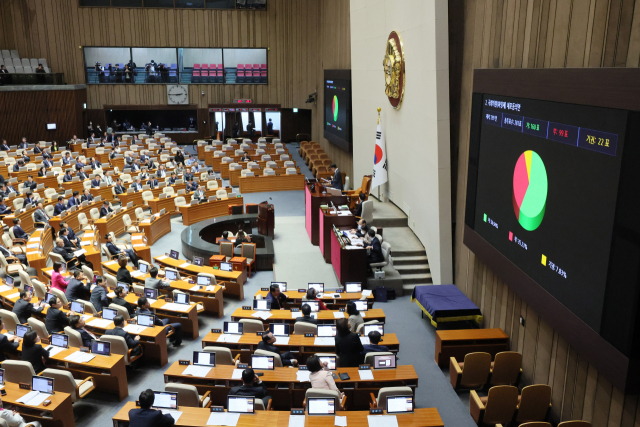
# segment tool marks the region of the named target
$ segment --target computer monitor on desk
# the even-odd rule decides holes
[[[309,397],[307,400],[307,405],[308,415],[335,415],[336,412],[335,407],[335,398],[324,398]]]
[[[227,411],[231,413],[254,414],[255,412],[255,406],[254,397],[238,396],[228,396],[227,407]]]
[[[178,409],[177,393],[171,392],[166,392],[154,391],[154,398],[153,407],[161,409]]]
[[[226,322],[225,320],[224,325],[224,333],[227,334],[235,334],[242,335],[243,333],[243,323],[237,322]]]
[[[287,282],[271,282],[271,285],[277,285],[281,293],[282,292],[286,292],[287,288]]]
[[[107,320],[113,320],[117,315],[117,311],[113,309],[107,308],[103,308],[102,317]]]
[[[40,376],[32,376],[32,390],[48,394],[54,394],[54,379]]]
[[[146,298],[153,299],[158,299],[158,290],[153,288],[144,288],[144,295]]]

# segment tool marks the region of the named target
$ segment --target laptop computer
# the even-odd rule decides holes
[[[116,310],[108,308],[104,307],[106,308],[103,308],[102,315],[103,319],[112,320],[118,315],[116,314],[118,314]]]
[[[1,369],[0,367],[0,384],[4,384],[4,369]]]
[[[197,284],[201,286],[209,286],[211,283],[211,277],[205,276],[199,276],[201,275],[197,276]]]
[[[52,293],[47,292],[45,295],[45,302],[48,303],[49,303],[50,299],[54,296]]]
[[[232,264],[227,262],[221,262],[220,266],[220,270],[222,271],[231,272],[232,270]]]
[[[110,355],[110,342],[101,341],[95,340],[96,341],[92,341],[91,352],[91,353],[96,354],[108,356]]]
[[[46,377],[34,375],[32,378],[32,390],[48,394],[54,394],[54,379]]]
[[[382,337],[384,334],[384,324],[365,324],[363,327],[363,335],[367,337],[369,333],[375,331],[379,332]]]
[[[307,400],[307,409],[308,415],[336,415],[335,402],[335,398],[330,398],[308,397]]]
[[[367,301],[354,301],[355,306],[358,311],[368,311],[368,305]]]
[[[23,338],[25,334],[31,330],[31,327],[23,325],[18,324],[17,326],[16,324],[16,336]]]
[[[271,285],[277,285],[281,293],[282,292],[286,292],[287,288],[287,282],[271,282]]]
[[[243,323],[237,322],[226,322],[225,320],[224,324],[224,328],[223,330],[225,334],[238,334],[242,335],[243,333]]]
[[[15,285],[14,284],[14,279],[9,275],[7,275],[5,279],[5,284],[11,286]]]
[[[170,258],[177,260],[179,259],[179,252],[174,250],[170,250],[170,255],[169,253]]]
[[[203,266],[204,264],[204,258],[196,256],[194,256],[193,259],[193,264],[197,266]]]
[[[257,300],[259,299],[254,299],[253,302],[253,310],[255,310],[270,311],[271,307],[271,301],[270,301],[263,299]]]
[[[215,353],[211,352],[195,351],[193,353],[193,363],[194,365],[215,367]]]
[[[270,356],[252,355],[251,363],[251,367],[255,370],[274,370],[274,357]]]
[[[289,336],[290,332],[290,325],[288,324],[269,324],[269,329],[274,336],[282,336],[286,337]]]
[[[119,282],[117,282],[117,286],[123,288],[123,291],[124,295],[128,294],[129,286],[127,283]]]
[[[153,327],[155,323],[155,316],[153,315],[139,314],[137,316],[137,325],[149,327]]]
[[[149,268],[148,264],[143,263],[139,263],[138,269],[141,273],[145,274],[147,273]]]
[[[190,295],[181,293],[176,293],[174,299],[175,303],[182,304],[190,304]]]
[[[24,291],[27,292],[31,292],[33,296],[33,287],[28,285],[24,285]]]
[[[388,396],[387,399],[387,414],[408,413],[414,412],[414,400],[413,396]]]
[[[396,369],[396,355],[378,355],[374,357],[374,369]]]
[[[337,330],[336,325],[318,325],[317,330],[317,336],[320,337],[335,337],[337,332]]]
[[[255,412],[255,397],[239,396],[228,396],[227,401],[227,412],[231,413],[254,414]]]
[[[178,393],[172,392],[168,392],[154,391],[154,399],[153,408],[162,409],[171,409],[173,410],[178,409]]]
[[[84,313],[84,304],[76,301],[74,301],[70,303],[70,310],[76,313],[80,314]]]
[[[323,293],[324,291],[324,283],[308,283],[308,289],[314,288],[315,290],[316,288],[317,293]]]
[[[174,281],[177,280],[177,274],[175,271],[171,270],[165,270],[165,278],[170,281]]]
[[[317,301],[302,301],[302,302],[301,306],[305,304],[309,305],[311,309],[311,312],[318,312],[319,310],[319,302]]]
[[[64,348],[68,348],[68,336],[64,334],[56,333],[52,333],[51,338],[51,346],[47,347],[48,350],[52,346]]]
[[[347,282],[345,285],[345,291],[348,293],[361,293],[362,291],[362,286],[361,282]]]
[[[144,288],[144,296],[149,299],[154,299],[154,300],[158,299],[158,291],[157,289],[149,288]]]

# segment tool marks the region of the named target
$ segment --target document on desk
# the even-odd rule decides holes
[[[175,311],[184,312],[188,311],[191,307],[193,305],[189,304],[170,303],[166,303],[161,309]]]
[[[238,343],[241,337],[241,335],[235,334],[221,334],[216,341],[219,342],[234,343]]]
[[[361,249],[363,248],[358,246],[352,245],[347,245],[346,244],[345,249],[349,250],[356,249]]]
[[[143,331],[147,329],[147,327],[145,326],[132,324],[128,324],[123,328],[126,332],[137,335]]]
[[[115,292],[110,292],[106,295],[110,298],[115,298],[116,294],[115,296]]]
[[[187,268],[191,266],[191,263],[186,262],[180,265],[179,264],[179,268]]]
[[[295,312],[291,312],[291,318],[294,319],[298,318],[303,316],[303,313],[299,311]]]
[[[291,415],[290,414],[288,427],[304,427],[305,425],[305,415]]]
[[[190,365],[183,371],[183,375],[190,375],[196,377],[206,377],[209,372],[210,372],[211,368],[211,367],[206,366]]]
[[[254,317],[259,318],[265,320],[273,316],[273,314],[269,312],[263,311],[259,311],[254,313],[250,316]]]
[[[158,256],[156,259],[159,261],[161,261],[167,258],[167,256],[165,255],[160,255],[162,256]]]
[[[42,404],[46,399],[51,397],[51,395],[46,393],[41,393],[37,391],[31,391],[26,394],[20,398],[16,400],[16,402],[25,404],[31,406],[38,406]]]
[[[162,413],[165,415],[169,415],[174,419],[174,423],[178,421],[178,420],[182,414],[182,411],[166,410],[162,410]]]
[[[334,318],[338,319],[339,318],[345,318],[345,316],[344,312],[335,312],[335,311],[333,312]]]
[[[138,236],[132,236],[131,238],[132,242],[134,240],[141,240],[142,238],[142,236],[140,235],[136,235]]]
[[[276,343],[280,345],[288,345],[290,338],[289,336],[277,336],[276,339]]]
[[[361,317],[366,318],[366,312],[362,311],[360,311],[360,313]]]
[[[85,233],[83,234],[83,238],[86,237],[94,237],[94,233],[93,232],[91,233]]]
[[[231,379],[238,379],[236,380],[242,379],[242,374],[244,370],[242,369],[234,369],[232,373],[232,375]]]
[[[347,416],[337,416],[336,414],[334,424],[335,426],[346,427],[347,425]]]
[[[310,380],[310,376],[309,378],[310,372],[311,371],[305,370],[299,370],[297,372],[296,371],[297,381],[302,382],[309,382]]]
[[[131,276],[136,277],[140,277],[145,275],[146,274],[138,270],[135,270],[130,272]]]
[[[361,294],[363,297],[367,297],[371,295],[372,295],[372,290],[362,290]]]
[[[105,319],[95,319],[88,323],[89,326],[91,326],[99,328],[106,328],[110,326],[112,322],[111,320]]]
[[[207,286],[206,286],[205,290],[208,292],[214,292],[215,290],[215,285],[209,285]]]
[[[199,285],[195,285],[188,290],[193,291],[198,291],[200,290],[200,286]]]
[[[52,357],[63,351],[67,350],[68,349],[61,347],[53,346],[49,345],[51,346],[47,346],[46,349],[49,350],[49,356]]]
[[[117,261],[116,260],[112,260],[112,261],[105,262],[104,265],[108,266],[117,264]]]
[[[80,242],[81,246],[87,246],[92,244],[92,241],[88,240],[86,241],[82,241]]]
[[[5,285],[1,285],[0,288],[0,292],[3,292],[14,289],[14,287],[12,286]]]
[[[373,372],[370,370],[358,370],[359,375],[361,380],[372,380],[374,379]]]
[[[93,317],[92,315],[84,314],[82,314],[81,317],[85,322],[89,319]]]
[[[397,417],[394,415],[368,415],[367,418],[369,427],[398,427]]]
[[[9,299],[18,298],[20,294],[20,292],[15,293],[10,295],[7,295],[6,298]]]
[[[368,337],[360,337],[360,342],[361,340],[362,345],[370,345],[370,341]]]
[[[76,363],[86,363],[92,360],[96,357],[96,355],[79,351],[77,351],[73,353],[64,358],[64,360],[65,360]]]
[[[206,424],[206,425],[221,426],[228,426],[235,427],[237,424],[239,419],[240,413],[216,412],[212,412]]]
[[[352,213],[348,211],[340,211],[339,213],[338,211],[338,216],[352,216]]]
[[[31,249],[38,248],[39,246],[39,244],[37,243],[33,244],[29,244],[27,245],[27,249]]]
[[[30,252],[27,252],[26,255],[38,255],[41,253],[38,251],[34,251]]]
[[[331,337],[316,337],[314,340],[314,345],[317,346],[335,346],[335,338]]]

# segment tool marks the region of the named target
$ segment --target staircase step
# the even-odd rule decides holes
[[[415,257],[413,256],[422,257],[426,257],[426,252],[425,250],[403,251],[392,248],[391,253],[394,260],[398,257],[402,258],[403,257]]]
[[[409,284],[413,284],[428,283],[432,282],[432,277],[430,273],[419,273],[415,274],[411,274],[403,275],[402,276],[403,285]]]
[[[396,266],[400,265],[421,264],[428,264],[428,256],[396,256],[394,253],[393,260],[393,264]]]
[[[412,265],[403,265],[399,266],[394,262],[394,266],[397,271],[403,276],[410,274],[422,274],[430,272],[430,268],[428,264]]]

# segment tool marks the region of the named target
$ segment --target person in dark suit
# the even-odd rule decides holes
[[[4,215],[12,213],[12,210],[6,204],[4,197],[0,197],[0,215]]]
[[[126,343],[128,349],[133,349],[131,355],[135,356],[139,355],[142,351],[139,341],[140,337],[139,335],[133,338],[126,332],[123,328],[125,322],[123,316],[119,315],[112,319],[116,328],[112,329],[106,330],[105,335],[112,335],[119,336],[123,337]],[[114,301],[115,304],[115,298]]]
[[[233,137],[238,137],[239,135],[239,129],[240,129],[238,121],[237,123],[236,121],[232,128],[233,133]]]
[[[183,175],[183,180],[186,181],[184,182],[193,180],[193,173],[191,172],[191,168],[187,167],[184,174]]]
[[[278,285],[272,284],[270,286],[270,290],[265,299],[271,302],[271,310],[284,310],[284,305],[287,299],[285,294],[281,293]]]
[[[163,179],[167,176],[167,172],[165,168],[165,165],[161,164],[158,169],[156,173],[156,177],[162,179]]]
[[[248,154],[249,153],[244,152],[243,153],[240,160],[242,162],[248,162],[252,160]]]
[[[68,282],[67,288],[65,291],[65,295],[69,303],[78,299],[87,300],[87,296],[90,294],[91,282],[85,277],[83,273],[80,269],[76,269],[73,274],[73,278]],[[87,284],[83,283],[86,279]]]
[[[29,234],[28,234],[22,229],[21,224],[21,219],[19,218],[14,218],[13,221],[14,226],[13,227],[13,231],[15,238],[28,240],[29,238]]]
[[[11,182],[7,182],[6,185],[6,194],[8,195],[12,193],[14,193],[17,195],[21,194],[20,193],[13,185]]]
[[[186,191],[188,193],[193,191],[194,193],[198,188],[199,186],[197,182],[192,180],[188,181],[187,180]],[[203,193],[202,196],[204,196],[204,192],[201,193]]]
[[[72,197],[69,200],[67,204],[67,208],[69,208],[73,206],[78,206],[82,203],[81,202],[79,195],[79,191],[75,190],[73,193]]]
[[[267,124],[267,135],[273,135],[273,124],[272,119],[269,119],[269,122]]]
[[[117,283],[126,283],[129,285],[133,285],[132,277],[127,268],[128,262],[126,256],[120,256],[118,259],[119,268],[117,272]]]
[[[133,317],[135,310],[131,304],[124,299],[126,295],[125,290],[122,286],[117,286],[114,292],[116,296],[112,299],[112,303],[119,305],[125,308],[128,312],[131,317]]]
[[[70,170],[67,170],[65,173],[64,177],[63,175],[63,182],[71,182],[73,178],[73,177]]]
[[[141,167],[140,166],[139,161],[140,160],[136,159],[131,163],[131,170],[132,172],[136,172],[140,171]]]
[[[147,185],[149,185],[150,189],[154,189],[159,187],[159,182],[156,178],[152,176],[147,182]]]
[[[270,331],[262,336],[262,341],[258,345],[258,349],[276,353],[280,355],[283,366],[297,366],[298,362],[290,351],[286,351],[281,353],[280,349],[274,345],[276,341],[276,338]]]
[[[44,309],[44,305],[41,301],[35,304],[35,305],[30,302],[32,298],[31,292],[21,291],[20,294],[20,298],[16,302],[13,307],[12,312],[16,314],[21,324],[22,323],[27,323],[28,319],[32,313],[40,313]]]
[[[183,152],[180,150],[178,150],[178,151],[174,157],[174,161],[176,165],[183,163],[184,165],[185,159]]]
[[[102,167],[102,163],[94,158],[95,157],[91,157],[89,161],[89,164],[93,170],[94,169],[100,168]]]
[[[296,322],[300,321],[303,322],[315,324],[317,325],[317,319],[311,317],[311,307],[307,304],[302,304],[301,309],[301,311],[303,315],[302,317],[298,317],[295,321]]]
[[[27,137],[23,137],[18,147],[18,149],[27,149],[28,147]]]
[[[34,213],[34,218],[35,222],[46,224],[48,224],[50,219],[50,218],[46,212],[43,207],[42,202],[38,202],[36,206],[36,210]]]
[[[91,290],[91,294],[90,301],[98,312],[102,311],[104,307],[108,307],[109,303],[107,296],[108,291],[106,281],[103,276],[97,276],[95,280],[96,286]]]
[[[122,180],[119,178],[117,178],[115,188],[114,186],[114,190],[116,194],[117,195],[121,194],[126,193],[126,189],[122,184]]]
[[[106,199],[103,203],[103,205],[100,210],[100,216],[101,218],[106,216],[114,210],[110,208],[109,203]]]
[[[112,142],[116,141],[116,136],[115,132],[111,131],[113,132],[109,135],[108,135],[106,140],[108,143],[112,143]]]
[[[88,174],[84,171],[84,166],[82,166],[78,171],[77,176],[79,177],[80,181],[83,181],[89,178]]]
[[[369,340],[370,344],[363,345],[363,350],[361,354],[363,362],[367,353],[372,352],[385,352],[389,351],[387,346],[383,345],[379,345],[382,338],[381,334],[377,331],[371,331],[368,335]]]
[[[360,193],[359,196],[359,201],[356,207],[354,214],[355,216],[360,217],[362,216],[362,210],[363,202],[365,201],[366,197],[367,196],[363,193]]]
[[[10,148],[7,143],[6,139],[2,139],[0,145],[0,151],[10,151]]]
[[[170,337],[170,341],[171,341],[174,347],[179,347],[182,342],[182,324],[178,322],[172,323],[167,319],[160,319],[157,315],[155,318],[155,325],[163,327],[169,325],[174,329],[174,334]],[[141,297],[138,301],[138,309],[135,314],[137,315],[141,314],[146,315],[154,315],[155,313],[150,310],[151,303],[149,301],[146,297]]]
[[[36,331],[31,330],[25,334],[23,338],[22,353],[21,358],[23,361],[30,362],[37,375],[45,369],[45,365],[49,360],[49,351],[39,344],[40,340]]]
[[[65,200],[63,196],[58,196],[58,202],[54,207],[54,216],[58,216],[63,212],[67,210],[67,206],[65,202]]]
[[[84,328],[85,323],[80,315],[71,315],[69,318],[69,326],[81,335],[82,342],[84,347],[91,347],[92,342],[98,338]]]
[[[77,171],[79,171],[86,166],[80,159],[79,157],[76,161],[76,163],[75,167]]]
[[[257,399],[262,399],[265,407],[266,408],[271,397],[267,395],[268,391],[266,386],[255,373],[252,368],[247,368],[242,373],[243,384],[238,386],[232,387],[228,394],[231,396],[242,396],[253,397]]]
[[[145,131],[145,133],[149,136],[153,136],[153,130],[150,120],[147,125],[144,127]]]
[[[81,202],[87,201],[90,202],[94,200],[94,198],[89,189],[85,188],[83,191],[83,195],[81,197]]]
[[[100,186],[101,181],[98,175],[96,175],[91,181],[91,187],[94,188],[99,188]]]
[[[341,318],[336,321],[337,333],[335,337],[335,352],[340,358],[340,367],[357,367],[360,363],[363,346],[358,335],[350,331],[348,320],[345,318]]]
[[[52,251],[62,257],[66,263],[73,261],[73,265],[69,266],[69,267],[77,265],[74,255],[74,250],[70,247],[65,247],[65,241],[61,238],[57,238],[55,242],[56,243]],[[86,259],[83,254],[77,257],[77,261],[81,262],[80,257],[84,258],[86,263]]]
[[[172,171],[169,180],[169,185],[175,185],[175,184],[177,180],[176,173]]]
[[[28,191],[25,195],[24,201],[23,202],[23,206],[25,207],[29,204],[33,205],[32,206],[36,204],[36,200],[33,198],[33,194],[30,189]]]
[[[73,160],[70,153],[68,151],[66,155],[66,156],[62,158],[62,165],[65,166],[69,166]]]
[[[37,189],[37,182],[34,181],[33,175],[29,175],[26,182],[23,183],[23,188],[27,189],[34,191]]]
[[[254,125],[250,122],[248,122],[246,127],[248,136],[252,137],[254,134]]]
[[[24,160],[20,159],[21,160],[17,160],[13,167],[13,172],[19,172],[20,168],[23,167],[24,167]]]
[[[129,258],[136,268],[138,268],[138,257],[132,249],[126,249],[122,250],[113,243],[113,239],[110,233],[105,236],[106,243],[107,241],[106,246],[110,253],[113,255],[124,253]]]
[[[204,191],[203,192],[202,186],[197,183],[194,180],[195,187],[193,196],[194,200],[197,200],[202,203],[207,201],[207,198]]]
[[[14,335],[10,337],[5,336],[5,335],[0,333],[0,361],[6,360],[5,352],[10,353],[16,353],[21,339]],[[0,331],[5,329],[5,325],[0,317]]]
[[[371,244],[365,248],[369,250],[366,261],[368,266],[372,263],[376,263],[384,261],[384,256],[381,248],[381,244],[379,240],[375,236],[374,230],[370,229],[368,231],[368,235],[371,239]]]
[[[69,326],[69,321],[66,313],[61,310],[63,303],[61,299],[56,296],[52,296],[49,301],[50,306],[47,311],[47,314],[45,320],[45,326],[48,332],[62,332],[66,326]]]
[[[350,230],[351,234],[355,234],[356,236],[361,238],[364,237],[363,229],[365,228],[367,224],[366,220],[365,220],[361,218],[357,223],[356,222],[357,227],[356,229],[352,229]]]
[[[134,408],[129,411],[129,427],[169,427],[174,425],[175,421],[171,415],[165,415],[159,410],[150,409],[154,401],[154,393],[151,389],[147,389],[139,395],[140,408]]]
[[[331,166],[330,164],[329,171],[330,171],[334,174],[331,182],[330,186],[335,189],[343,190],[342,178],[342,174],[340,170],[337,168],[336,164],[332,164]]]
[[[131,184],[130,188],[134,188],[134,192],[138,192],[142,191],[142,185],[141,181],[139,177],[138,176],[132,184]]]
[[[78,246],[79,242],[79,240],[73,229],[72,229],[66,221],[61,221],[60,224],[60,229],[64,228],[67,229],[68,233],[67,238],[75,245],[73,246]]]
[[[43,159],[43,163],[42,163],[45,169],[46,170],[51,168],[52,166],[53,168],[53,162],[49,159],[45,159],[47,158]]]

